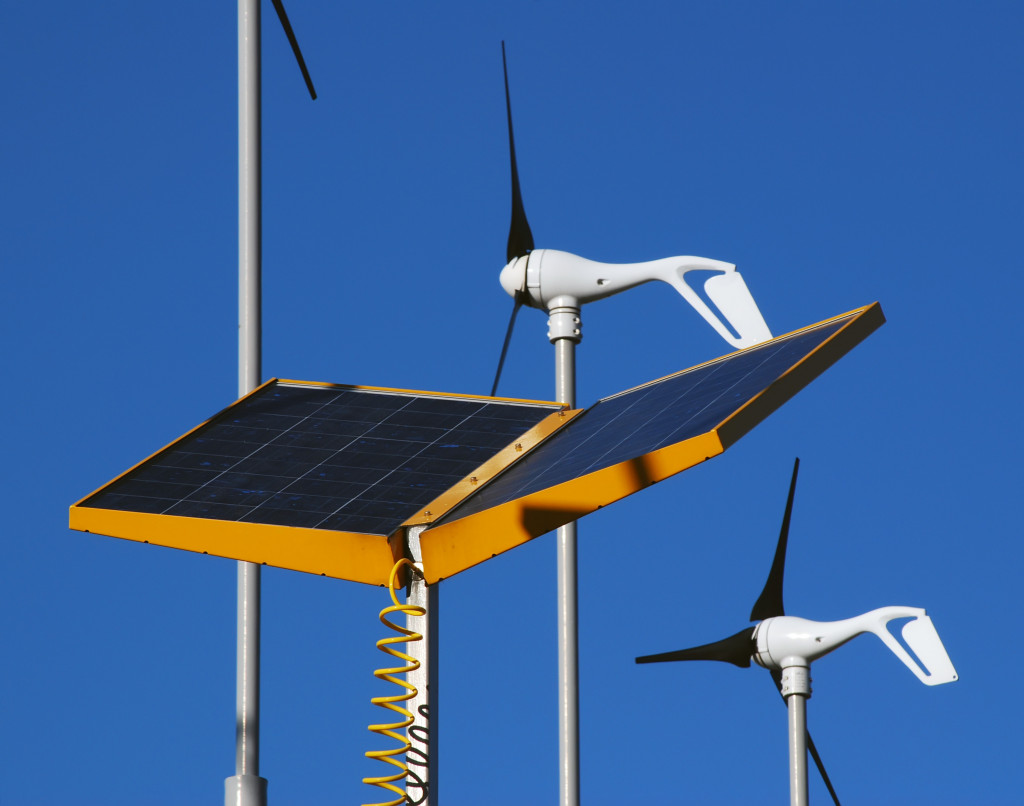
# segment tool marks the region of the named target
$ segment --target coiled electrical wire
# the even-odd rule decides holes
[[[385,803],[363,804],[363,806],[397,806],[407,801],[405,790],[395,784],[407,778],[408,768],[402,759],[411,746],[408,737],[399,733],[413,724],[415,716],[401,704],[417,696],[417,689],[405,679],[397,677],[419,669],[421,663],[392,645],[422,640],[422,635],[390,621],[388,617],[395,613],[403,613],[409,616],[423,616],[427,612],[421,606],[399,603],[396,592],[396,582],[399,569],[406,565],[417,571],[411,560],[404,558],[396,563],[389,576],[389,590],[393,604],[380,612],[380,622],[400,634],[381,639],[376,644],[378,649],[408,665],[375,670],[374,675],[379,679],[385,680],[402,688],[402,692],[394,695],[373,697],[371,702],[398,715],[402,721],[368,725],[370,731],[390,738],[398,742],[400,746],[385,750],[372,750],[365,753],[366,757],[379,760],[395,767],[399,770],[391,775],[363,778],[363,783],[383,788],[397,795],[397,799]]]

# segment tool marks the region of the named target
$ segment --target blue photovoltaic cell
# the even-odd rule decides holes
[[[749,349],[602,400],[583,413],[525,457],[445,515],[438,523],[454,521],[579,477],[629,460],[713,430],[848,322],[848,317]]]
[[[274,382],[231,407],[81,503],[85,507],[387,535],[418,510],[560,407],[554,404],[518,403]]]

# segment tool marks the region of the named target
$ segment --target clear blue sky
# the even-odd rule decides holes
[[[582,795],[587,806],[651,803],[730,804],[786,800],[786,715],[767,673],[711,663],[636,667],[633,657],[717,639],[741,629],[769,568],[794,455],[802,458],[787,576],[787,610],[813,619],[839,619],[890,603],[927,607],[962,678],[952,686],[925,688],[873,636],[862,637],[815,665],[809,725],[845,803],[1019,803],[1021,652],[1015,629],[1024,556],[1020,536],[1020,342],[1024,13],[1016,2],[711,3],[347,3],[293,0],[287,5],[321,97],[311,103],[268,2],[264,11],[264,376],[486,394],[512,303],[498,285],[510,212],[500,39],[507,39],[523,194],[537,244],[615,263],[691,253],[737,263],[776,334],[879,300],[889,323],[723,456],[583,520],[580,531]],[[0,266],[2,270],[4,563],[0,564],[0,801],[6,804],[219,804],[234,766],[234,562],[68,531],[67,507],[236,398],[236,43],[234,3],[55,2],[0,7]],[[444,806],[557,802],[555,539],[547,536],[443,583],[440,747]],[[383,590],[268,568],[264,575],[262,770],[274,804],[363,803],[371,737]],[[667,285],[640,287],[585,310],[578,396],[583,403],[729,351]],[[542,313],[525,310],[510,353],[502,393],[545,400],[553,396],[552,354]]]

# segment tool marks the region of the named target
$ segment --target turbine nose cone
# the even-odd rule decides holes
[[[525,290],[526,282],[526,274],[527,256],[516,257],[505,266],[500,273],[499,280],[502,287],[511,297],[515,298],[517,291]]]

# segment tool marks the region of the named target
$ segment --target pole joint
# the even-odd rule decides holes
[[[548,324],[548,338],[553,343],[561,339],[566,339],[577,345],[582,339],[582,331],[581,312],[579,302],[571,297],[563,296],[554,298],[548,310],[549,315]]]
[[[811,679],[809,666],[804,664],[795,664],[783,667],[781,677],[781,692],[783,697],[787,699],[792,695],[799,695],[805,698],[811,698]]]

